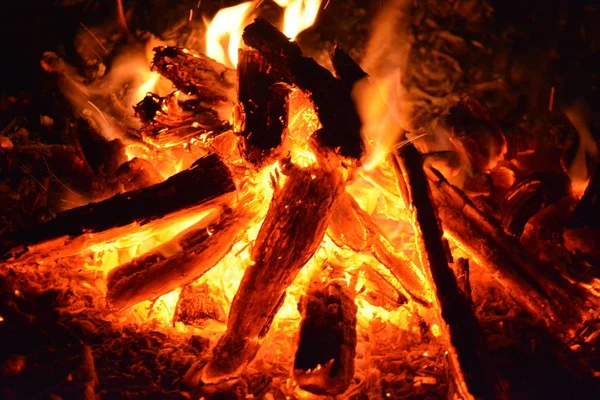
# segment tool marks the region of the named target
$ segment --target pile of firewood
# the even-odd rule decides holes
[[[331,52],[335,76],[312,59],[304,56],[298,45],[262,19],[246,26],[237,73],[204,56],[174,47],[157,48],[152,67],[175,84],[179,92],[165,97],[149,94],[135,109],[144,126],[140,135],[156,143],[205,134],[207,156],[163,182],[116,195],[105,200],[68,210],[45,222],[1,237],[0,251],[6,265],[68,257],[118,236],[133,224],[156,226],[169,223],[185,212],[218,209],[218,215],[193,225],[166,243],[112,270],[107,278],[107,302],[111,311],[120,311],[143,301],[154,299],[183,286],[181,301],[195,302],[191,285],[226,256],[258,213],[242,188],[242,178],[278,161],[285,182],[274,181],[275,191],[251,252],[251,265],[246,269],[227,319],[227,330],[213,349],[212,357],[193,365],[184,378],[188,385],[197,386],[238,376],[256,355],[294,279],[317,250],[327,233],[337,245],[372,254],[386,269],[375,273],[374,285],[392,287],[399,302],[413,301],[436,311],[447,351],[455,390],[464,398],[506,398],[506,386],[487,350],[486,340],[475,313],[469,278],[469,260],[500,285],[521,309],[560,339],[567,341],[600,301],[590,289],[552,259],[539,260],[519,242],[528,222],[542,211],[568,197],[569,177],[565,174],[539,175],[517,183],[508,193],[500,215],[490,212],[459,188],[451,184],[413,144],[404,145],[388,155],[408,221],[413,227],[420,266],[393,248],[383,232],[345,189],[364,158],[365,148],[361,135],[362,124],[351,96],[354,84],[370,78],[339,46]],[[330,261],[313,277],[300,306],[302,317],[293,374],[299,387],[314,394],[339,395],[349,388],[355,372],[357,293],[353,283],[341,279],[344,266]],[[502,156],[481,145],[480,137],[493,138],[501,149],[507,140],[484,110],[471,100],[461,101],[439,122],[440,129],[463,129],[453,136],[471,163],[485,173]],[[282,149],[288,123],[290,88],[302,90],[312,101],[321,126],[308,140],[317,161],[308,167],[296,166]],[[586,218],[597,215],[598,177],[595,173],[580,201],[568,210],[573,223],[566,236],[590,264],[598,254],[579,237],[589,228]],[[212,144],[229,129],[235,129],[244,166],[231,165],[229,154],[219,153]],[[213,108],[234,98],[237,86],[237,113],[243,123],[233,127],[219,119]],[[452,258],[450,247],[461,249],[467,258]],[[563,197],[553,193],[556,183],[564,190]]]

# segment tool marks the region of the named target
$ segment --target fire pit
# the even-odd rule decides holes
[[[151,35],[152,11],[142,12],[137,4],[118,1],[110,8],[104,21],[92,25],[79,21],[72,51],[51,48],[38,56],[50,93],[4,96],[1,115],[10,117],[0,132],[0,183],[5,227],[0,231],[0,336],[7,345],[2,352],[2,393],[5,398],[403,399],[408,398],[594,398],[600,387],[597,351],[599,290],[598,283],[598,147],[589,99],[561,97],[562,86],[548,86],[542,110],[535,95],[527,105],[499,75],[503,50],[495,31],[492,4],[473,1],[412,5],[398,0],[368,8],[313,0],[280,0],[219,4],[185,4],[186,15]],[[356,33],[333,43],[316,43],[333,28],[317,24],[337,13],[358,18]],[[173,15],[158,3],[154,5],[169,22]],[[86,7],[78,1],[62,7]],[[509,73],[519,75],[517,61]]]

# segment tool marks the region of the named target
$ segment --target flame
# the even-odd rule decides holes
[[[596,159],[598,155],[598,146],[590,131],[586,115],[587,107],[582,101],[578,101],[574,106],[566,108],[564,112],[579,135],[579,146],[572,164],[568,171],[571,178],[573,196],[582,197],[589,182],[590,174],[588,170],[588,159]]]
[[[231,68],[236,68],[238,61],[238,49],[240,45],[243,30],[256,6],[256,2],[252,1],[248,1],[237,5],[219,10],[208,26],[206,34],[206,54],[217,61]]]
[[[314,24],[320,8],[322,0],[274,0],[279,6],[285,9],[282,32],[293,41],[297,36],[297,35]]]

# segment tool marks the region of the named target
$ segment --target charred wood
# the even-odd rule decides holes
[[[336,169],[330,171],[316,168],[302,169],[292,166],[286,181],[281,189],[276,191],[251,253],[252,263],[246,270],[233,301],[228,321],[228,328],[215,347],[213,358],[202,372],[188,374],[190,384],[195,384],[201,379],[206,382],[214,381],[234,375],[254,358],[260,345],[285,297],[285,292],[305,264],[314,254],[322,240],[331,216],[344,185],[342,174]]]
[[[151,186],[159,183],[163,180],[162,176],[156,168],[149,160],[136,157],[120,165],[116,173],[116,181],[122,189],[121,192],[127,192]]]
[[[299,307],[302,317],[299,336],[299,341],[294,363],[294,377],[300,388],[316,394],[327,395],[337,395],[343,393],[349,386],[354,374],[354,362],[357,341],[356,326],[357,307],[354,301],[355,295],[354,289],[343,279],[336,279],[334,265],[332,273],[320,271],[310,284],[300,303]]]
[[[241,152],[248,161],[259,166],[277,155],[277,149],[281,145],[284,132],[287,127],[288,111],[288,97],[289,89],[287,85],[282,83],[285,79],[268,62],[260,53],[251,49],[240,49],[239,53],[238,74],[238,98],[243,116],[243,127],[239,133]]]
[[[218,197],[235,191],[235,187],[229,170],[215,154],[197,160],[190,168],[175,175],[163,182],[149,187],[116,195],[101,202],[92,203],[57,214],[55,218],[1,238],[0,254],[6,255],[12,248],[35,244],[64,236],[76,237],[88,233],[105,231],[112,228],[125,226],[134,222],[145,224],[175,212],[214,200]]]
[[[335,149],[342,156],[357,160],[363,156],[364,146],[360,134],[361,122],[350,94],[348,86],[340,80],[335,78],[327,69],[321,66],[313,59],[304,56],[300,48],[296,42],[292,42],[282,33],[267,21],[257,18],[253,23],[246,27],[243,34],[243,39],[245,43],[259,51],[271,64],[276,69],[285,76],[287,82],[292,84],[309,93],[315,105],[316,111],[323,128],[315,133],[317,140],[320,145]]]
[[[162,46],[154,49],[155,53],[153,60],[153,69],[157,70],[161,75],[172,81],[177,88],[187,94],[192,94],[211,104],[218,102],[232,102],[235,97],[235,71],[230,69],[201,53],[196,54],[186,49],[169,46]]]
[[[434,170],[429,170],[432,183],[432,193],[447,236],[451,241],[468,254],[479,265],[489,271],[502,286],[507,289],[507,294],[536,319],[542,320],[560,330],[560,322],[584,319],[588,308],[586,302],[597,301],[583,288],[567,279],[553,266],[540,263],[533,259],[525,252],[516,239],[506,234],[498,221],[482,213],[461,190],[448,183],[440,173]]]
[[[460,289],[456,277],[449,264],[452,258],[447,244],[443,238],[443,231],[430,192],[429,184],[422,166],[421,156],[413,145],[409,144],[399,151],[398,155],[393,158],[393,165],[397,175],[399,188],[415,232],[416,247],[419,257],[433,284],[442,319],[447,326],[447,338],[450,346],[451,364],[454,380],[463,398],[470,398],[472,394],[477,398],[498,398],[503,396],[499,393],[499,380],[491,367],[486,355],[487,351],[482,331],[470,303]]]
[[[375,306],[381,307],[389,311],[395,310],[400,306],[407,303],[410,296],[399,281],[386,269],[382,266],[378,267],[364,264],[361,270],[364,274],[366,279],[365,286],[359,289],[360,294],[364,296],[367,302]]]
[[[465,258],[458,258],[455,262],[456,275],[458,284],[462,292],[467,300],[472,304],[472,292],[470,280],[470,271],[469,260]]]
[[[506,232],[516,237],[520,237],[528,220],[542,209],[568,195],[570,188],[570,181],[567,175],[564,173],[549,171],[548,172],[536,173],[527,177],[514,186],[505,197],[501,205],[501,215],[502,225]]]
[[[254,215],[242,206],[237,211],[227,209],[219,216],[218,220],[207,226],[203,221],[183,232],[170,241],[122,266],[111,271],[107,278],[107,300],[112,309],[121,310],[143,301],[156,298],[186,284],[194,282],[216,265],[231,249],[238,240],[245,227]]]
[[[351,90],[354,84],[368,76],[366,72],[362,70],[362,69],[355,60],[351,58],[349,55],[337,42],[332,51],[331,56],[332,63],[337,77],[348,85]]]

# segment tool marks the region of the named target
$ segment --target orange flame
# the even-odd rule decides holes
[[[280,7],[285,8],[283,27],[283,33],[292,40],[296,38],[298,34],[313,25],[318,14],[322,1],[323,0],[274,0]]]
[[[238,47],[239,49],[243,29],[256,6],[256,2],[250,1],[234,6],[221,9],[215,16],[209,25],[206,34],[206,54],[217,61],[231,68],[236,68],[238,61]]]

